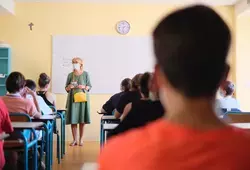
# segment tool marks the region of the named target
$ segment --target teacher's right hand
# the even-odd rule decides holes
[[[67,86],[66,90],[69,91],[74,88],[74,86],[70,84],[70,85]]]

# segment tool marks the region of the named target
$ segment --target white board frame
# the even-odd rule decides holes
[[[66,94],[65,87],[67,74],[72,71],[72,66],[71,61],[73,57],[77,56],[83,59],[85,64],[84,66],[85,70],[89,73],[91,82],[93,87],[91,91],[92,94],[113,94],[120,91],[120,82],[125,78],[132,78],[135,74],[147,71],[153,71],[154,61],[151,36],[106,36],[102,35],[84,36],[56,35],[52,37],[52,92],[58,94]]]

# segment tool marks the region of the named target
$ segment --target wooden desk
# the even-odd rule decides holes
[[[42,122],[12,122],[12,127],[15,129],[32,129],[35,128],[33,129],[38,128],[44,125],[43,124]]]
[[[49,114],[45,114],[48,115],[57,115],[57,112],[53,112]],[[44,116],[44,115],[43,114],[43,116]]]
[[[102,116],[102,118],[100,119],[105,120],[117,120],[115,119],[120,120],[114,117],[116,116]]]
[[[9,137],[11,135],[3,133],[1,134],[0,135],[0,141],[1,141]]]
[[[31,118],[32,120],[32,122],[36,122],[43,121],[41,122],[48,121],[56,119],[57,115],[44,115],[39,118]]]
[[[66,111],[66,109],[57,109],[58,112],[62,112]]]
[[[117,124],[103,124],[103,129],[106,130],[111,130],[117,127],[119,125]]]
[[[250,123],[232,123],[231,125],[239,128],[246,129],[250,129]]]

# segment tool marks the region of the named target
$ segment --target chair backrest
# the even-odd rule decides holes
[[[231,112],[240,112],[242,111],[237,108],[232,108],[228,110],[227,108],[221,108],[222,113]]]
[[[31,122],[31,119],[29,115],[24,113],[10,113],[9,115],[12,122]],[[21,131],[27,139],[29,139],[31,135],[31,131],[29,130],[23,130]],[[10,139],[14,139],[19,138],[20,134],[20,132],[16,131],[13,134],[12,132]]]
[[[250,112],[229,112],[225,114],[223,118],[225,120],[229,121],[229,123],[250,123]]]
[[[231,111],[232,112],[238,112],[238,113],[242,111],[236,108],[232,108]]]
[[[31,119],[29,115],[24,113],[10,113],[9,115],[12,122],[31,122]]]

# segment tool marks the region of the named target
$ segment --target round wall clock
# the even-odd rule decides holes
[[[119,34],[126,35],[128,32],[129,34],[130,29],[130,25],[127,21],[123,20],[121,21],[119,21],[116,26],[116,29]]]

